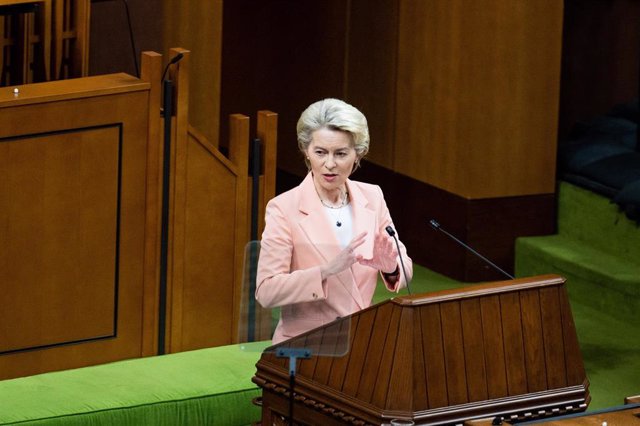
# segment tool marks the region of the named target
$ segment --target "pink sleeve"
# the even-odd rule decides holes
[[[273,199],[267,206],[265,216],[265,227],[261,240],[257,274],[256,299],[262,306],[268,308],[327,299],[321,277],[320,266],[318,266],[302,270],[291,271],[291,261],[294,241],[291,236],[290,222],[287,216]]]

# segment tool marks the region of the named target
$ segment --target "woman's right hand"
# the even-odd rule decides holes
[[[355,249],[364,243],[367,233],[366,231],[353,238],[349,244],[333,259],[325,265],[321,270],[321,274],[323,282],[328,277],[339,273],[347,269],[360,260],[362,256],[355,254]]]

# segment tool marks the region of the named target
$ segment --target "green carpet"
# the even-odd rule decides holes
[[[595,193],[565,182],[560,182],[558,189],[558,234],[548,236],[519,238],[516,243],[516,255],[515,264],[516,276],[528,276],[546,273],[556,273],[566,278],[571,303],[586,370],[591,384],[590,390],[593,399],[589,409],[597,409],[622,404],[624,397],[640,394],[640,277],[640,228],[626,217],[611,201]]]

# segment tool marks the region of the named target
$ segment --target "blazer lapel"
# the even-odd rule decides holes
[[[350,196],[353,214],[354,236],[366,231],[369,233],[364,243],[356,249],[356,253],[362,254],[364,258],[369,259],[373,258],[373,248],[375,235],[371,233],[377,230],[375,213],[368,207],[368,201],[357,185],[350,181],[347,181],[347,185]]]
[[[324,262],[328,262],[334,258],[342,251],[334,231],[326,217],[323,207],[316,193],[311,174],[310,172],[301,184],[301,193],[299,210],[307,216],[300,221],[300,226],[308,238],[310,245],[314,247],[320,257]],[[334,276],[351,296],[360,309],[364,308],[364,302],[357,284],[356,278],[353,274],[352,269],[347,270]],[[368,215],[365,208],[355,205],[354,198],[351,198],[354,218],[354,237],[376,220],[373,214],[369,211],[373,219]],[[361,224],[357,223],[361,216],[366,223]],[[361,202],[362,194],[358,191]],[[372,248],[373,243],[371,239],[369,242]]]
[[[316,193],[310,172],[300,185],[301,193],[299,208],[300,212],[307,216],[300,221],[300,226],[308,238],[309,244],[315,248],[321,259],[327,262],[335,257],[341,251],[338,241],[325,216],[322,205]]]

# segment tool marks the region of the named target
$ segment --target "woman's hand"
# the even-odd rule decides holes
[[[362,256],[354,253],[355,249],[364,243],[366,238],[367,232],[365,231],[352,239],[350,243],[332,260],[321,269],[322,280],[324,280],[328,277],[339,273],[351,267],[352,265],[360,260]]]
[[[390,274],[397,270],[397,251],[389,237],[381,233],[377,233],[374,242],[373,259],[358,259],[359,263],[376,269],[384,273]]]

